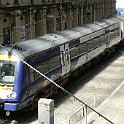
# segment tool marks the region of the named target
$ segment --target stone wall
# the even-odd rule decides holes
[[[116,0],[0,0],[0,43],[3,44],[11,43],[16,42],[20,42],[24,40],[29,39],[46,34],[47,33],[52,33],[63,30],[70,29],[74,27],[81,26],[84,24],[89,23],[94,21],[98,21],[111,16],[116,13]]]

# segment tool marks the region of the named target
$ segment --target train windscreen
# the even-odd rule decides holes
[[[13,84],[14,82],[15,77],[15,73],[17,61],[12,61],[14,60],[10,59],[10,57],[7,59],[1,59],[4,57],[0,57],[0,83],[3,84]]]

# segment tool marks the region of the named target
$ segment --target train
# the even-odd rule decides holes
[[[15,43],[2,47],[0,47],[0,109],[5,111],[7,116],[9,116],[11,112],[16,112],[30,106],[34,107],[36,102],[38,101],[39,97],[47,97],[52,94],[57,90],[56,86],[42,76],[23,62],[24,61],[45,75],[50,79],[54,81],[61,86],[65,84],[69,78],[75,76],[78,71],[82,68],[88,65],[88,63],[102,55],[108,51],[113,51],[119,43],[123,43],[124,35],[124,15],[115,15],[107,19],[103,19],[102,21],[97,21],[78,27],[54,33],[48,34],[43,35],[45,36],[40,36],[33,39],[27,40],[23,42]]]

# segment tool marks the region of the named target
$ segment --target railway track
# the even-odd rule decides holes
[[[124,78],[124,62],[123,64],[124,58],[124,48],[120,48],[115,52],[107,59],[106,60],[102,59],[100,62],[86,70],[80,75],[74,79],[69,80],[69,83],[66,85],[64,87],[73,94],[81,100],[85,102],[92,107],[94,107],[94,98],[95,100],[95,105],[96,107],[99,106],[102,101],[111,94],[112,91],[121,83]],[[80,103],[62,91],[60,89],[57,94],[53,96],[53,97],[55,101],[55,112],[54,110],[55,116],[55,124],[68,124],[68,120],[73,113],[80,107],[81,107],[81,103]],[[4,123],[8,124],[13,120],[19,121],[17,122],[20,124],[36,124],[37,120],[37,110],[32,111],[19,113],[18,116],[16,113],[10,117],[8,118],[7,118],[2,115],[0,117],[0,122],[1,124]],[[75,122],[77,123],[80,119],[81,118],[76,118]]]

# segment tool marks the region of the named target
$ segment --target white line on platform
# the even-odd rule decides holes
[[[113,97],[124,84],[124,79],[121,84],[107,97],[96,109],[96,111],[99,111],[103,109],[102,107]],[[88,118],[88,123],[91,119],[95,114],[96,113],[92,112],[87,116]]]

